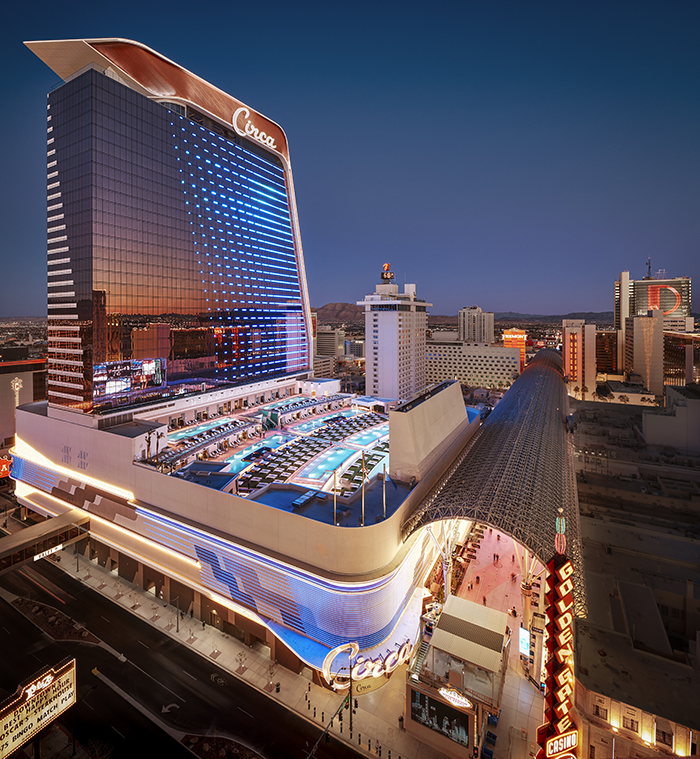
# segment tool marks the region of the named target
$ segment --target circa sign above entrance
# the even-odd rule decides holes
[[[323,677],[336,691],[350,688],[350,681],[356,681],[371,677],[378,678],[388,675],[403,663],[409,661],[413,648],[412,643],[408,641],[397,649],[391,652],[385,657],[379,657],[372,659],[359,656],[359,645],[355,642],[350,642],[337,647],[331,650],[324,659],[322,670]],[[352,665],[349,675],[335,674],[331,672],[331,666],[336,657],[346,652]],[[342,667],[341,670],[348,671],[348,667]]]

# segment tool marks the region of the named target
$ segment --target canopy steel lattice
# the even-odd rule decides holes
[[[404,539],[420,527],[443,519],[464,518],[487,524],[510,535],[534,553],[544,565],[554,553],[555,521],[561,507],[566,520],[567,552],[576,570],[575,608],[577,616],[586,617],[586,599],[572,442],[567,439],[566,422],[567,396],[562,374],[562,361],[557,351],[547,349],[539,351],[465,448],[402,527]]]

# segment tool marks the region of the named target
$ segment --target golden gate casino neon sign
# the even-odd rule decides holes
[[[576,757],[578,744],[578,730],[573,720],[574,696],[574,671],[573,666],[574,644],[573,640],[574,604],[574,568],[572,562],[561,553],[557,553],[548,564],[549,575],[547,589],[547,627],[548,637],[547,646],[548,660],[546,666],[545,724],[538,728],[538,742],[541,748],[537,759],[563,759],[564,755]]]

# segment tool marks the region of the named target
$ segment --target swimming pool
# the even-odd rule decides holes
[[[253,462],[249,460],[245,462],[243,459],[259,448],[266,447],[275,449],[292,439],[293,436],[278,434],[266,438],[237,452],[237,453],[226,459],[231,472],[237,473],[249,466]]]
[[[196,425],[191,425],[167,434],[169,442],[178,442],[185,438],[192,437],[207,431],[217,426],[225,424],[226,420],[219,418],[214,420],[210,420]]]
[[[389,425],[388,422],[372,428],[356,433],[345,440],[346,443],[349,443],[363,447],[366,447],[383,437],[389,434]]]
[[[347,448],[334,448],[323,453],[303,468],[297,476],[301,478],[319,480],[327,478],[326,475],[342,465],[349,458],[358,452],[353,449]]]
[[[320,418],[294,425],[292,430],[299,432],[309,432],[317,429],[323,426],[327,423],[327,419],[339,416],[348,417],[354,416],[361,412],[347,409],[343,411]]]

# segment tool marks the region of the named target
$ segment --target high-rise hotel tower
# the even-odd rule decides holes
[[[144,45],[120,39],[27,42],[27,46],[64,80],[47,98],[48,318],[48,404],[97,415],[161,400],[275,378],[298,376],[310,369],[309,310],[286,135],[278,125]]]
[[[364,491],[341,487],[338,499],[347,509],[310,506],[310,494],[323,505],[329,492],[313,472],[328,480],[329,434],[286,434],[252,442],[266,428],[314,413],[323,424],[336,424],[350,397],[336,392],[337,383],[310,378],[310,318],[285,135],[276,124],[142,45],[118,39],[27,43],[65,81],[48,97],[49,402],[21,403],[16,410],[17,428],[11,472],[19,505],[40,516],[81,521],[78,555],[219,630],[269,647],[271,658],[298,672],[308,665],[329,685],[348,662],[347,645],[378,665],[365,671],[383,679],[409,656],[418,633],[424,585],[438,549],[426,531],[405,539],[400,531],[407,511],[400,500],[366,525]],[[422,477],[423,462],[447,466],[449,448],[474,433],[479,422],[466,416],[460,394],[449,385],[420,403],[439,403],[450,437],[416,445],[402,426],[403,458]],[[372,299],[373,313],[394,312],[401,370],[411,366],[410,331],[425,322],[425,304],[409,292]],[[344,446],[346,472],[366,450],[387,443],[373,438],[352,450]],[[388,426],[381,416],[366,411],[361,426],[386,439]],[[398,494],[421,494],[433,480],[419,480],[414,491],[396,486]],[[265,462],[250,463],[250,454],[264,451]],[[271,467],[269,474],[256,475],[257,465]],[[399,413],[406,424],[413,419],[406,408]]]
[[[377,397],[407,400],[426,387],[426,362],[425,347],[427,324],[427,309],[431,304],[417,298],[415,284],[405,284],[403,293],[399,293],[399,286],[393,282],[394,273],[390,269],[390,264],[384,263],[381,275],[381,283],[376,285],[374,293],[368,295],[356,304],[364,307],[366,354],[366,393]]]

